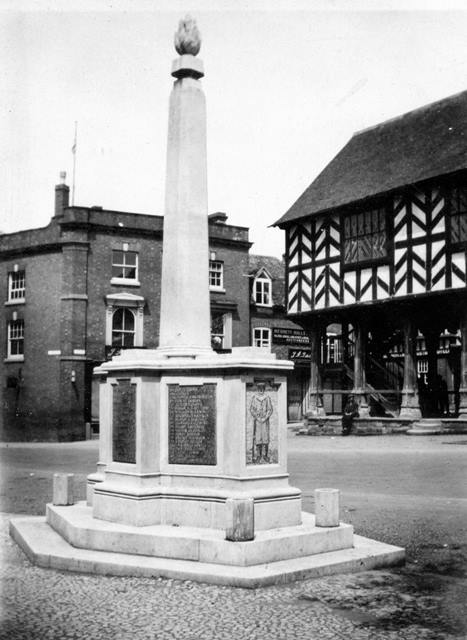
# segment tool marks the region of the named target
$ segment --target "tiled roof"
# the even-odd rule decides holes
[[[430,104],[355,134],[291,207],[275,224],[280,225],[302,217],[323,212],[390,191],[397,188],[467,168],[467,91]]]

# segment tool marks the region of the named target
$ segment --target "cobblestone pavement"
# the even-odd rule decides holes
[[[38,568],[32,565],[8,535],[8,514],[0,516],[2,559],[2,613],[0,631],[0,640],[46,640],[50,639],[123,640],[213,640],[230,639],[321,640],[336,639],[369,640],[447,640],[465,638],[467,629],[462,610],[467,600],[467,582],[462,578],[450,598],[452,580],[444,582],[441,576],[414,573],[409,569],[398,569],[328,577],[255,590],[224,587],[172,580],[92,576]]]
[[[74,574],[33,567],[8,534],[8,519],[18,513],[44,514],[44,503],[50,499],[53,471],[75,472],[77,499],[83,498],[85,475],[95,469],[97,442],[57,444],[0,445],[1,473],[0,499],[4,513],[0,515],[1,597],[0,640],[44,640],[51,639],[122,640],[218,640],[225,639],[300,640],[354,639],[361,640],[458,640],[467,638],[467,559],[465,469],[466,437],[418,438],[390,437],[368,438],[299,438],[289,435],[289,466],[292,484],[302,489],[305,509],[313,510],[313,488],[320,485],[342,487],[342,511],[346,521],[355,525],[357,533],[407,547],[408,562],[405,568],[323,578],[255,590],[238,589],[171,580],[111,577]]]

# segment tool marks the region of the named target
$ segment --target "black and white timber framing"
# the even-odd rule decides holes
[[[356,350],[353,365],[353,385],[349,389],[357,396],[361,415],[369,415],[369,387],[365,369],[367,337],[379,337],[382,344],[398,330],[404,349],[404,359],[399,394],[400,416],[417,419],[421,416],[417,380],[415,346],[417,335],[425,336],[430,363],[429,384],[434,388],[438,376],[436,354],[439,336],[448,327],[460,337],[462,345],[453,368],[457,370],[456,414],[467,417],[467,91],[419,109],[356,134],[276,224],[285,230],[287,307],[289,316],[308,330],[312,344],[329,323],[341,323],[345,335],[352,331]],[[312,357],[310,380],[311,412],[322,413],[319,348]]]

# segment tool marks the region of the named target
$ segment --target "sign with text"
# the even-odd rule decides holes
[[[117,385],[113,386],[113,405],[112,409],[113,417],[112,431],[113,461],[127,463],[136,463],[136,385],[131,383],[130,379],[119,379]]]
[[[169,464],[210,465],[216,465],[216,384],[188,385],[168,384],[168,391],[169,456]]]
[[[307,334],[304,330],[288,328],[274,327],[272,331],[272,339],[273,343],[278,344],[300,344],[309,345],[309,338]]]
[[[289,354],[288,358],[289,360],[298,361],[305,361],[309,362],[311,359],[311,349],[289,349]]]

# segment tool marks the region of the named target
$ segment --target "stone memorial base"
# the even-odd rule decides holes
[[[286,372],[292,367],[290,362],[276,360],[274,355],[263,349],[241,348],[225,355],[195,350],[185,353],[169,350],[128,351],[101,366],[101,435],[98,472],[88,478],[88,502],[93,505],[93,517],[111,522],[138,526],[167,525],[225,529],[225,504],[228,499],[253,498],[255,530],[297,525],[301,523],[301,492],[288,484],[286,441]]]
[[[355,536],[352,527],[339,522],[337,492],[327,489],[318,490],[318,519],[301,511],[301,492],[288,484],[286,439],[286,373],[293,365],[261,349],[245,348],[220,356],[207,350],[182,353],[169,350],[127,351],[96,370],[101,376],[101,430],[98,472],[89,477],[88,502],[69,506],[47,505],[46,518],[16,519],[11,523],[11,533],[32,560],[42,566],[104,574],[162,576],[249,587],[271,584],[342,571],[354,571],[400,563],[405,550]]]
[[[404,561],[405,554],[403,549],[354,535],[352,526],[340,523],[337,527],[316,527],[313,514],[303,513],[302,525],[255,532],[255,540],[247,542],[233,542],[226,540],[224,530],[162,525],[139,527],[111,523],[93,518],[91,510],[84,502],[70,507],[47,506],[47,517],[14,518],[10,524],[11,535],[33,563],[43,567],[104,575],[161,577],[248,588],[253,588],[319,576],[360,571],[400,564]]]

